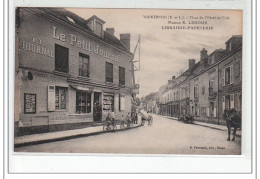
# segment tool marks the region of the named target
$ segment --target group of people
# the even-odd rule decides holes
[[[122,115],[121,117],[121,121],[126,121],[128,123],[137,124],[138,122],[138,117],[137,113],[133,112],[132,112],[130,116],[130,111],[126,116]]]
[[[130,115],[130,111],[126,116],[122,115],[121,117],[121,121],[125,121],[126,124],[131,124],[129,123],[136,124],[138,123],[138,114],[134,112],[133,111]],[[106,121],[108,126],[111,125],[115,125],[115,113],[113,112],[109,113],[108,113],[106,117]]]

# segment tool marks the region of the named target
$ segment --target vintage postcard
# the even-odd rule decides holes
[[[241,144],[243,117],[242,98],[244,94],[242,89],[243,63],[242,53],[243,49],[243,10],[216,10],[136,9],[62,8],[24,7],[15,7],[15,56],[14,137],[14,152],[59,153],[95,153],[118,154],[161,154],[206,155],[241,155]]]

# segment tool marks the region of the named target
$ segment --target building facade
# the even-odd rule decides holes
[[[200,53],[200,61],[195,64],[195,59],[189,59],[189,69],[175,79],[175,77],[168,81],[168,86],[164,89],[160,88],[159,93],[165,101],[160,101],[160,109],[164,111],[159,113],[163,115],[168,115],[174,117],[178,117],[184,115],[190,115],[194,116],[195,120],[218,124],[225,124],[223,117],[223,113],[225,109],[231,109],[233,108],[241,112],[242,100],[242,36],[232,36],[226,43],[226,49],[217,49],[208,55],[207,49],[202,49]],[[166,98],[169,96],[173,96],[173,98]],[[167,101],[169,105],[165,107]],[[170,101],[166,100],[170,99]]]
[[[105,22],[96,16],[93,16],[86,20],[64,9],[48,8],[18,8],[16,11],[16,55],[15,60],[16,64],[15,71],[15,129],[24,133],[33,129],[48,131],[58,129],[62,130],[71,126],[83,126],[87,123],[96,121],[99,122],[103,120],[109,112],[115,112],[116,118],[131,111],[134,97],[134,89],[132,69],[133,63],[133,55],[130,51],[130,34],[120,34],[120,40],[114,36],[114,28],[102,29]]]

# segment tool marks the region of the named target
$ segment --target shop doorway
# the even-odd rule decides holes
[[[94,97],[93,112],[93,117],[94,121],[101,121],[102,117],[102,110],[101,97],[101,93],[99,92],[94,92]]]

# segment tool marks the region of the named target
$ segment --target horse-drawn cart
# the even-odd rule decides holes
[[[146,120],[148,122],[148,126],[149,124],[151,126],[153,122],[153,117],[151,115],[144,111],[140,111],[139,114],[141,117],[141,125],[144,125]]]

